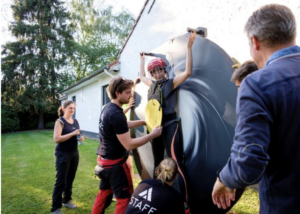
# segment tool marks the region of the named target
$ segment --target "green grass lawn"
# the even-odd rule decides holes
[[[55,180],[54,150],[55,144],[52,139],[53,131],[33,131],[31,132],[21,132],[1,135],[1,213],[8,214],[37,214],[50,213],[52,193]],[[70,211],[66,208],[62,208],[62,213],[83,214],[87,214],[91,212],[95,198],[99,190],[99,179],[94,176],[93,171],[96,164],[96,150],[98,146],[98,141],[86,139],[83,145],[79,146],[80,158],[77,174],[73,186],[73,201],[79,208]],[[239,214],[254,213],[258,213],[259,202],[257,193],[251,190],[247,190],[242,198],[233,209],[230,213]],[[114,213],[115,205],[114,201],[107,211],[106,209],[106,214],[110,214]],[[141,180],[134,180],[135,187]]]

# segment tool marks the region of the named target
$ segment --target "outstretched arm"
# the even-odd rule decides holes
[[[189,36],[187,47],[186,67],[186,70],[182,73],[181,73],[174,78],[173,83],[173,89],[177,88],[177,86],[184,82],[191,74],[192,72],[193,63],[192,52],[192,48],[194,41],[196,37],[196,32],[192,32]]]
[[[273,122],[273,118],[268,108],[267,107],[268,101],[258,84],[255,80],[249,77],[249,79],[243,80],[237,99],[237,124],[235,130],[234,142],[231,148],[231,153],[228,161],[219,174],[219,178],[216,182],[212,195],[214,203],[223,208],[230,207],[228,206],[232,193],[235,188],[242,188],[259,182],[262,178],[270,161],[268,151],[270,143],[271,133],[271,125]]]
[[[130,109],[133,107],[134,107],[135,103],[135,101],[133,97],[132,97],[129,102],[128,104],[128,108],[127,106],[124,110],[123,108],[123,113],[126,114],[129,110]]]
[[[151,79],[147,77],[146,78],[145,67],[145,55],[142,51],[142,53],[140,53],[140,71],[139,76],[142,82],[148,86],[150,86],[152,83]]]
[[[129,129],[134,128],[141,126],[146,125],[146,122],[143,120],[137,120],[135,121],[127,121],[127,124]]]
[[[130,150],[135,149],[145,144],[155,138],[161,135],[162,131],[162,127],[157,127],[153,129],[151,133],[146,135],[142,137],[132,139],[130,136],[130,132],[129,131],[123,134],[117,134],[117,137],[125,149],[129,151]]]

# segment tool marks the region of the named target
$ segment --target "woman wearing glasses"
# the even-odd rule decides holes
[[[52,205],[51,212],[57,214],[63,214],[59,209],[63,206],[73,210],[77,206],[72,203],[72,187],[75,177],[79,161],[78,143],[77,141],[79,138],[82,143],[84,141],[84,137],[80,135],[80,129],[79,124],[77,120],[72,118],[75,112],[75,102],[67,99],[58,110],[58,114],[59,118],[55,122],[53,139],[56,144],[55,151],[56,180],[55,183],[52,198]],[[62,199],[62,195],[64,196]]]
[[[173,93],[177,87],[187,79],[191,75],[192,71],[193,64],[192,59],[192,48],[194,41],[196,37],[196,33],[192,32],[189,36],[187,44],[186,70],[175,77],[169,79],[166,69],[166,63],[160,58],[156,58],[148,62],[147,70],[152,78],[146,77],[145,69],[145,54],[143,53],[140,54],[140,78],[144,84],[150,87],[148,94],[148,100],[153,99],[158,100],[163,110],[163,119],[162,121],[163,131],[161,136],[152,140],[152,149],[154,160],[154,170],[164,158],[164,149],[168,157],[172,157],[176,160],[179,165],[179,170],[180,174],[184,174],[184,164],[180,165],[182,161],[182,154],[181,157],[177,157],[176,153],[181,154],[183,153],[180,143],[179,135],[177,131],[178,125],[177,115],[176,114],[175,109],[177,101],[176,98],[176,93]],[[186,176],[182,175],[184,182]],[[186,186],[183,192],[187,191]],[[155,173],[153,173],[153,177],[155,177]],[[173,156],[171,151],[171,150],[173,150]],[[174,150],[170,148],[174,148]]]

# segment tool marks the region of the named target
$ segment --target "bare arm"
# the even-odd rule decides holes
[[[55,143],[60,143],[65,141],[76,135],[79,135],[80,134],[80,130],[78,129],[70,133],[65,135],[61,135],[63,127],[63,125],[57,120],[55,124],[54,130],[53,139]]]
[[[144,53],[140,53],[140,71],[139,76],[142,82],[148,86],[150,86],[152,83],[151,79],[147,77],[146,78],[145,67],[145,57]]]
[[[146,125],[146,122],[143,120],[138,120],[134,121],[127,121],[128,127],[129,129],[137,127]]]
[[[194,41],[196,37],[196,32],[192,32],[189,36],[187,48],[186,66],[186,70],[182,73],[181,73],[174,78],[173,83],[173,89],[177,88],[179,84],[180,85],[182,83],[191,75],[192,71],[193,63],[192,52],[192,48]]]
[[[126,107],[123,111],[124,114],[126,114],[129,110],[130,109],[133,107],[134,107],[135,103],[135,101],[133,97],[132,97],[129,102],[128,107]]]
[[[129,131],[123,134],[117,135],[117,137],[118,139],[126,150],[130,150],[135,149],[145,144],[155,138],[161,135],[162,129],[162,127],[156,128],[154,128],[152,132],[149,134],[145,136],[133,139],[130,137],[130,133]]]

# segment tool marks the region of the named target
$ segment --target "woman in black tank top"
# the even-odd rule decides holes
[[[78,165],[79,161],[79,155],[77,145],[77,139],[83,142],[84,138],[80,133],[80,129],[79,124],[77,120],[72,118],[75,111],[75,103],[69,100],[64,102],[62,106],[58,110],[58,114],[59,118],[55,123],[53,140],[57,144],[55,148],[55,153],[56,177],[56,181],[54,187],[52,198],[52,206],[51,211],[52,213],[61,214],[60,208],[63,206],[72,209],[76,207],[71,201],[72,189],[72,185],[74,180]],[[62,194],[64,194],[64,198],[62,198]]]

